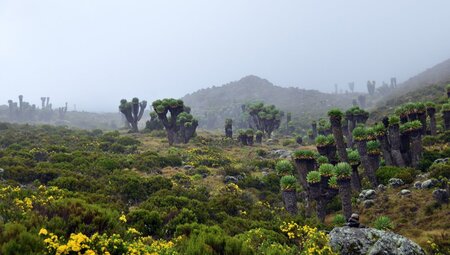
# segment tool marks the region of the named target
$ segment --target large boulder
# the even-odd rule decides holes
[[[396,188],[404,185],[404,184],[403,180],[402,180],[398,178],[390,178],[388,182],[388,185],[394,188]]]
[[[436,202],[440,204],[447,203],[449,202],[449,194],[446,189],[437,189],[433,191],[432,195]]]
[[[392,232],[379,230],[371,228],[362,228],[336,227],[329,233],[330,245],[334,251],[340,254],[351,255],[410,255],[421,255],[425,253],[421,247],[407,238]]]
[[[362,190],[360,194],[359,193],[359,197],[360,201],[363,201],[371,199],[375,199],[376,197],[376,191],[372,189],[367,189],[369,190]]]
[[[438,184],[438,181],[435,179],[429,179],[423,182],[422,183],[421,187],[424,189],[430,189],[434,187]]]

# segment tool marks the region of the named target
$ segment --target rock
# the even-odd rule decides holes
[[[262,175],[265,176],[269,175],[268,174],[268,172],[266,171],[262,171]]]
[[[421,187],[424,189],[428,189],[432,188],[438,184],[438,181],[435,179],[429,179],[423,182],[422,183]]]
[[[399,194],[403,196],[410,196],[411,195],[411,191],[407,189],[402,189]]]
[[[376,194],[375,190],[371,189],[367,189],[369,190],[362,190],[360,194],[359,195],[359,199],[363,200],[362,201],[371,199],[375,199],[376,198]]]
[[[224,181],[226,183],[231,183],[229,182],[236,183],[238,182],[238,178],[237,178],[233,176],[225,176]]]
[[[449,158],[441,158],[437,159],[433,162],[437,164],[438,163],[445,163],[449,161]]]
[[[390,186],[394,188],[400,187],[400,186],[404,185],[404,184],[403,180],[402,180],[398,178],[391,178],[391,180],[390,178],[388,182],[389,186]]]
[[[271,151],[271,154],[276,157],[286,159],[291,157],[292,152],[287,150],[277,149],[279,150],[275,150]]]
[[[3,174],[5,170],[2,168],[0,168],[0,174]]]
[[[336,227],[329,234],[330,239],[329,243],[332,249],[339,254],[354,255],[376,255],[380,254],[393,255],[424,255],[425,253],[423,249],[418,245],[410,240],[402,236],[392,232],[379,230],[371,228],[362,228]]]
[[[375,206],[375,200],[371,199],[367,200],[364,200],[363,203],[364,208],[367,208],[365,209],[372,207],[374,204]]]
[[[414,188],[418,189],[422,189],[422,182],[418,181],[417,180],[414,184]]]
[[[268,139],[266,142],[267,145],[275,145],[279,143],[280,142],[276,139]]]
[[[377,188],[379,191],[385,191],[386,190],[386,186],[382,184],[379,184]]]
[[[447,190],[445,189],[437,189],[433,191],[432,195],[436,202],[440,204],[447,203],[449,202],[449,194]]]
[[[184,165],[182,168],[186,170],[193,170],[194,168],[194,166],[188,165]]]

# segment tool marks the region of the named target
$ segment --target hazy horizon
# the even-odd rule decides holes
[[[366,80],[376,80],[378,85],[396,76],[399,83],[449,58],[450,54],[450,36],[447,32],[450,27],[450,1],[389,0],[373,1],[350,0],[344,1],[265,1],[261,0],[241,1],[235,0],[223,2],[203,1],[22,1],[0,0],[0,105],[7,104],[8,99],[16,100],[21,93],[26,101],[40,105],[40,96],[50,96],[55,108],[68,102],[70,111],[75,103],[78,110],[101,112],[117,111],[119,100],[136,96],[151,103],[155,99],[169,97],[178,98],[202,88],[222,85],[249,75],[255,75],[268,80],[277,86],[315,89],[326,92],[334,91],[334,84],[345,90],[348,82],[355,81],[357,91],[366,91]]]

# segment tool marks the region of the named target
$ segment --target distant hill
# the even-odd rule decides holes
[[[415,91],[434,85],[442,85],[450,83],[450,58],[414,76],[402,83],[391,93],[387,96],[382,98],[376,105],[381,106],[387,102],[402,97],[402,96]],[[431,89],[428,94],[426,88],[422,94],[425,98],[430,97],[430,94],[435,93]]]
[[[428,101],[432,101],[436,103],[441,103],[446,100],[445,89],[446,84],[450,84],[450,59],[447,60],[432,67],[422,72],[402,83],[388,96],[380,97],[376,105],[371,111],[372,112],[371,117],[374,121],[382,119],[386,115],[393,113],[396,107],[407,102]]]
[[[353,99],[357,98],[358,93],[336,94],[323,93],[316,90],[308,90],[292,87],[283,87],[277,86],[266,80],[253,75],[249,75],[237,81],[231,82],[222,86],[203,89],[187,95],[182,98],[186,105],[190,106],[194,115],[200,119],[200,127],[210,129],[223,128],[225,118],[233,118],[236,127],[246,127],[245,123],[241,118],[242,110],[240,105],[252,102],[261,101],[267,104],[273,104],[285,112],[292,112],[293,119],[297,119],[303,127],[309,127],[310,121],[325,116],[327,110],[334,107],[338,107],[343,109],[351,106]]]

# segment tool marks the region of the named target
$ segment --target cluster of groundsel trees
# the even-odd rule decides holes
[[[298,214],[296,188],[301,187],[305,201],[306,214],[311,214],[311,202],[315,201],[318,218],[322,221],[325,219],[325,205],[335,196],[339,193],[341,200],[343,213],[346,218],[350,218],[352,211],[352,191],[359,192],[361,188],[361,180],[358,168],[362,166],[365,176],[373,189],[378,185],[376,174],[382,159],[386,165],[417,168],[423,152],[422,139],[424,135],[437,135],[436,115],[437,109],[433,102],[419,103],[407,103],[397,108],[395,114],[384,118],[382,122],[369,127],[365,125],[370,114],[358,107],[352,107],[344,113],[338,109],[333,109],[328,112],[329,124],[320,119],[318,128],[317,123],[313,122],[310,137],[314,136],[318,153],[307,150],[299,150],[292,153],[293,164],[287,160],[279,161],[276,165],[276,169],[281,178],[280,182],[285,209],[292,214]],[[450,130],[450,103],[442,105],[441,113],[443,121],[444,130]],[[450,85],[447,89],[448,94],[450,90]],[[294,165],[297,173],[294,174]]]
[[[188,143],[191,138],[195,136],[198,122],[190,113],[190,108],[184,105],[184,101],[171,98],[169,99],[157,100],[152,103],[152,107],[154,111],[150,113],[151,119],[156,123],[156,116],[166,131],[168,140],[170,145],[177,143]],[[131,128],[130,132],[138,132],[138,123],[141,119],[144,113],[147,103],[145,100],[140,102],[138,98],[133,98],[131,102],[129,102],[125,99],[121,100],[119,108],[120,112],[124,115]],[[154,125],[151,121],[150,125]]]

